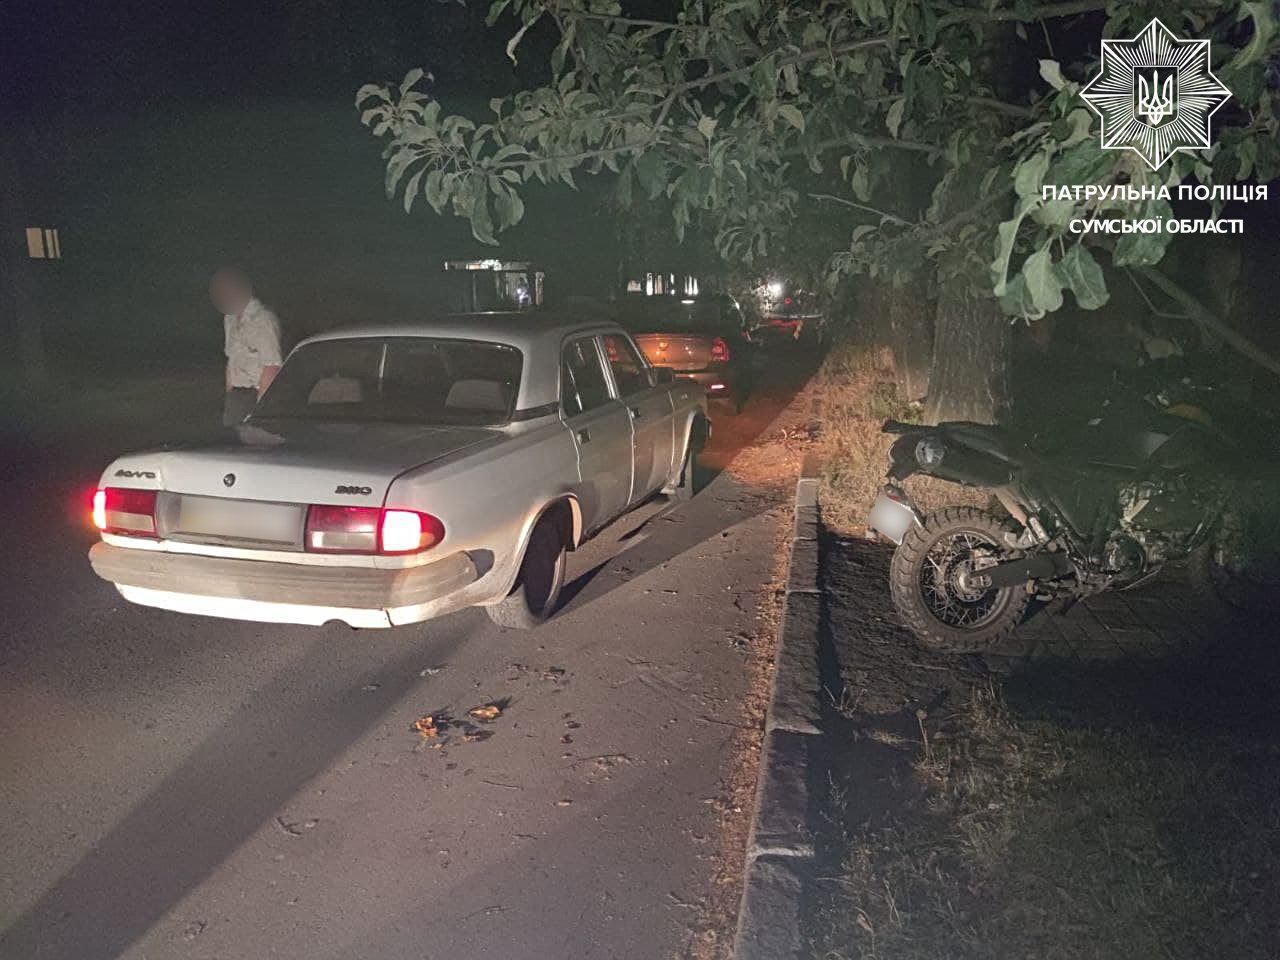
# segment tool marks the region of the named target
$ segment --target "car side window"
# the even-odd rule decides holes
[[[585,337],[566,344],[562,356],[561,387],[561,400],[565,415],[570,416],[597,408],[610,400],[607,383],[593,337]]]
[[[629,339],[619,335],[605,335],[604,340],[606,351],[618,388],[620,396],[625,397],[649,388],[653,386],[648,368]]]

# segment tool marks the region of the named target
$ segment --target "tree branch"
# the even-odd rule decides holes
[[[709,25],[692,23],[681,23],[651,19],[630,17],[621,15],[614,15],[578,10],[562,10],[558,12],[567,17],[584,20],[590,20],[623,26],[668,31],[695,30],[706,30],[710,29]]]
[[[1191,294],[1159,270],[1152,268],[1139,268],[1138,272],[1171,299],[1187,310],[1193,320],[1212,331],[1237,352],[1275,375],[1280,376],[1280,363],[1251,341],[1237,332]]]
[[[810,198],[820,201],[828,201],[872,214],[897,225],[907,227],[914,226],[911,222],[895,215],[871,206],[830,194],[822,193],[809,193]]]
[[[1110,0],[1066,0],[1028,9],[984,10],[979,9],[954,13],[939,18],[936,24],[937,30],[963,23],[1008,22],[1029,22],[1106,9]],[[862,38],[805,50],[778,60],[776,66],[798,64],[900,41],[902,37],[892,34],[885,34],[876,37]],[[745,65],[718,72],[677,85],[676,90],[681,92],[701,88],[755,70],[756,62]]]

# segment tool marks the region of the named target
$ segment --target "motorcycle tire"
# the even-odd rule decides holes
[[[975,589],[964,582],[965,573],[974,569],[973,558],[989,561],[1004,556],[1003,535],[1011,529],[988,512],[968,507],[948,507],[930,514],[908,532],[893,555],[890,570],[891,597],[904,623],[925,648],[944,652],[969,653],[987,650],[1008,636],[1022,619],[1031,596],[1022,585],[1000,588]]]

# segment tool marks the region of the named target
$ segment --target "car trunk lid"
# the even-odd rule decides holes
[[[153,472],[161,491],[157,503],[158,533],[165,539],[276,549],[301,549],[307,505],[382,506],[391,482],[406,470],[433,462],[501,435],[490,429],[462,427],[413,427],[372,424],[271,423],[241,426],[240,442],[198,449],[161,451],[117,460],[115,476]]]
[[[704,370],[711,364],[712,337],[708,335],[655,333],[636,334],[633,339],[652,365],[669,367],[679,372]]]

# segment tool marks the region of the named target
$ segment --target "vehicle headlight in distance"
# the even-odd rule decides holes
[[[926,436],[917,443],[915,449],[915,456],[918,463],[924,471],[930,471],[936,468],[943,460],[945,453],[945,449],[941,441],[933,436]]]

